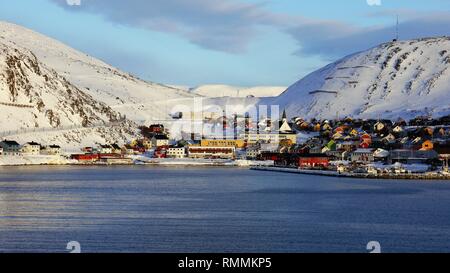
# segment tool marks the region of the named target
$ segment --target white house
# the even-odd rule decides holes
[[[393,134],[390,133],[390,134],[383,138],[383,141],[390,143],[395,142],[396,138]]]
[[[249,159],[256,159],[261,153],[261,146],[259,145],[253,145],[248,147],[247,146],[246,153],[246,158]]]
[[[22,146],[21,151],[23,154],[30,155],[39,155],[41,150],[41,146],[39,143],[33,142],[27,142]]]
[[[157,147],[168,146],[169,144],[169,138],[165,135],[154,135],[152,139],[152,145],[153,147]]]
[[[100,145],[99,148],[99,152],[102,154],[111,154],[113,153],[113,149],[111,145]]]
[[[357,149],[350,154],[351,160],[352,162],[365,163],[369,163],[374,162],[374,150],[372,149]]]
[[[394,133],[400,133],[404,132],[404,131],[403,127],[399,126],[396,126],[393,130]]]
[[[374,129],[379,132],[380,131],[381,131],[387,126],[382,122],[381,121],[377,122],[374,126]]]
[[[20,144],[15,141],[5,140],[1,142],[0,141],[0,146],[3,150],[3,154],[6,155],[11,155],[16,156],[21,155],[21,149]]]
[[[279,148],[279,144],[277,143],[260,143],[259,145],[260,149],[260,152],[278,152]]]
[[[166,153],[167,157],[174,158],[184,158],[186,155],[186,149],[183,147],[175,147],[167,149]]]
[[[61,147],[57,145],[50,145],[45,147],[41,150],[41,154],[46,155],[60,155],[61,153]]]

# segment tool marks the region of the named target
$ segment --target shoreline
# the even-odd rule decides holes
[[[233,160],[229,159],[197,159],[185,158],[181,159],[171,158],[150,158],[141,156],[128,158],[130,162],[114,162],[90,161],[82,162],[74,160],[71,160],[61,156],[13,156],[9,157],[0,157],[0,167],[39,166],[135,166],[133,165],[142,166],[183,166],[191,167],[200,166],[223,167],[241,167],[264,166],[273,166],[274,162],[272,161]]]
[[[188,158],[180,159],[162,159],[142,157],[134,157],[130,163],[85,162],[79,162],[67,159],[57,156],[40,156],[36,157],[11,157],[8,159],[15,159],[7,163],[0,164],[0,168],[7,167],[60,166],[83,166],[88,167],[101,166],[105,167],[112,166],[149,166],[172,167],[223,167],[246,168],[254,171],[277,172],[316,176],[323,176],[343,178],[351,178],[377,180],[389,179],[402,180],[437,180],[450,181],[450,174],[427,173],[421,174],[396,174],[392,173],[380,174],[356,173],[339,173],[336,171],[299,169],[294,168],[278,167],[273,166],[273,161],[229,160],[231,159],[192,159]],[[31,158],[39,158],[40,160],[32,161]],[[19,163],[17,159],[22,159]]]
[[[353,178],[361,179],[382,180],[388,179],[407,180],[443,180],[450,181],[450,175],[438,174],[434,175],[430,174],[382,174],[376,175],[361,173],[340,173],[333,171],[309,170],[296,169],[292,168],[272,167],[251,167],[250,170],[257,171],[274,172],[291,173],[305,175],[320,176]]]

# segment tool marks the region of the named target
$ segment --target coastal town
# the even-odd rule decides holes
[[[211,136],[189,134],[181,140],[173,139],[168,129],[161,124],[140,127],[142,138],[134,139],[123,145],[115,143],[98,143],[90,147],[84,147],[77,153],[67,153],[57,145],[45,145],[32,141],[21,144],[11,139],[6,139],[0,142],[0,158],[14,165],[29,165],[27,164],[14,164],[19,158],[33,158],[42,160],[28,161],[32,164],[116,165],[121,164],[158,164],[243,166],[261,170],[282,171],[331,175],[383,177],[412,175],[416,178],[421,176],[444,178],[449,178],[448,161],[450,157],[450,116],[437,119],[422,116],[408,121],[401,119],[395,121],[379,119],[367,120],[349,118],[330,120],[307,120],[297,117],[289,119],[285,113],[277,120],[253,120],[248,116],[239,117],[235,115],[228,118],[225,114],[215,122],[220,124],[223,134]]]

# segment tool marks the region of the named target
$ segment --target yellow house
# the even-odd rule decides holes
[[[434,130],[434,129],[430,127],[426,127],[428,128],[425,128],[425,131],[428,135],[433,136]]]
[[[318,123],[314,126],[314,131],[317,132],[319,132],[321,129],[321,125],[322,124]]]
[[[142,144],[144,148],[148,150],[152,148],[152,143],[151,139],[145,138],[142,140]]]
[[[130,146],[134,148],[134,147],[138,146],[139,142],[137,139],[133,139],[130,143]]]
[[[335,133],[332,137],[332,139],[336,139],[334,140],[338,139],[342,139],[343,137],[344,136],[340,133],[339,132]]]
[[[208,139],[205,139],[201,140],[201,146],[204,147],[227,147],[244,148],[245,146],[245,141],[241,139],[236,140],[232,139],[224,139],[226,140],[220,139],[214,140]]]
[[[323,125],[322,128],[323,131],[332,130],[332,127],[328,124],[327,123]]]
[[[354,136],[358,136],[359,134],[359,133],[356,129],[352,129],[350,133],[350,135]]]

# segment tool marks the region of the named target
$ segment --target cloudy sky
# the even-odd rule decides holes
[[[343,1],[329,0],[260,0],[78,0],[80,5],[69,5],[77,0],[1,0],[0,19],[22,25],[62,41],[75,48],[148,80],[169,84],[192,86],[203,84],[218,83],[246,86],[261,85],[279,85],[288,86],[307,74],[334,60],[357,51],[363,50],[394,38],[396,15],[400,16],[400,39],[407,39],[427,36],[450,35],[450,0],[347,0]]]

